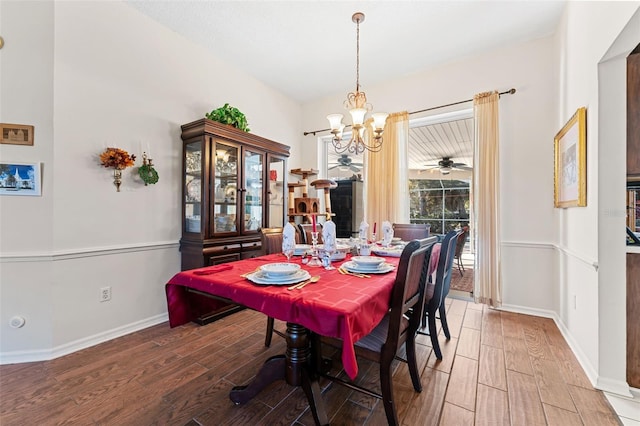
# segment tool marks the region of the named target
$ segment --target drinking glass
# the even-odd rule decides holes
[[[331,263],[332,259],[332,255],[336,252],[336,248],[335,245],[327,245],[325,244],[324,250],[327,256],[327,264],[325,267],[326,270],[334,270],[335,268],[336,267],[332,267]]]
[[[290,261],[291,256],[294,254],[294,247],[290,246],[287,246],[283,247],[283,253],[286,257],[287,258],[287,262],[291,262]]]

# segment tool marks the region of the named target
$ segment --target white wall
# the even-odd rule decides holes
[[[293,146],[289,166],[295,165],[301,131],[301,106],[240,70],[215,58],[203,48],[185,40],[122,2],[1,2],[2,35],[7,43],[1,52],[2,122],[35,124],[35,147],[0,146],[3,161],[42,161],[44,165],[43,197],[0,197],[2,217],[0,239],[0,361],[47,359],[166,319],[165,282],[180,269],[178,242],[181,235],[181,154],[180,125],[202,118],[205,113],[228,102],[246,113],[253,133]],[[146,187],[137,179],[136,168],[125,169],[121,192],[116,192],[111,171],[99,166],[98,154],[107,146],[117,146],[139,156],[148,145],[160,177],[158,184]],[[98,301],[99,288],[107,285],[112,287],[112,301],[103,304]],[[20,314],[28,320],[22,329],[9,329],[9,317]]]
[[[558,33],[560,84],[559,109],[556,124],[559,129],[580,106],[587,106],[587,207],[557,210],[555,218],[562,265],[560,279],[561,289],[577,296],[578,309],[572,309],[571,303],[562,304],[558,313],[587,372],[599,388],[622,394],[629,394],[626,378],[626,289],[624,236],[625,204],[624,198],[626,153],[626,56],[640,41],[640,21],[639,2],[569,2]]]

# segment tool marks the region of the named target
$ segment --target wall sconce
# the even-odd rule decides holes
[[[146,187],[149,184],[155,184],[159,181],[159,176],[157,172],[153,166],[152,159],[147,156],[146,152],[143,152],[142,156],[143,160],[143,166],[139,167],[138,172],[140,177],[144,182]]]

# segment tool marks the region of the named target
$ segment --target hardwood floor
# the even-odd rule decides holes
[[[165,323],[52,361],[0,366],[0,425],[11,425],[257,425],[312,425],[313,421],[303,392],[282,382],[274,383],[246,405],[236,406],[228,399],[230,387],[246,383],[268,357],[284,352],[284,340],[275,335],[271,348],[264,348],[265,316],[259,313],[246,310],[203,327],[191,324],[172,329]],[[419,336],[418,354],[423,388],[421,394],[413,391],[406,364],[398,362],[394,375],[394,390],[402,425],[616,425],[621,424],[602,393],[593,389],[577,361],[552,320],[492,310],[461,300],[448,300],[448,316],[452,339],[448,341],[439,336],[444,359],[440,363],[434,357],[428,336]],[[382,404],[379,400],[328,382],[322,382],[324,398],[332,425],[385,425],[386,421]],[[357,383],[376,388],[378,381],[378,366],[362,360]],[[277,329],[284,329],[284,324],[276,321]],[[334,357],[334,365],[339,368],[339,357]]]

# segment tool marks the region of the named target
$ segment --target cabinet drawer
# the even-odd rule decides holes
[[[208,266],[212,266],[224,263],[233,262],[240,260],[242,254],[238,253],[233,253],[214,256],[208,256],[207,260]]]
[[[231,253],[239,253],[242,249],[241,244],[229,244],[225,245],[215,246],[204,248],[204,254],[208,256],[216,256],[223,255]]]
[[[261,242],[262,241],[252,241],[254,242],[250,242],[242,243],[242,251],[252,251],[256,250],[260,251],[262,249]]]

